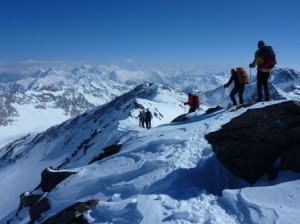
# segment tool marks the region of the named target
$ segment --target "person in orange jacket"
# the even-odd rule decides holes
[[[231,69],[231,76],[229,80],[224,86],[224,88],[230,87],[229,86],[233,81],[234,83],[234,87],[231,92],[230,95],[230,97],[232,101],[234,106],[238,105],[237,104],[237,102],[235,98],[235,96],[238,92],[239,101],[240,105],[243,105],[243,94],[245,89],[245,85],[244,83],[240,83],[238,76],[238,75],[235,69]]]

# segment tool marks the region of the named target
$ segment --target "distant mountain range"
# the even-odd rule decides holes
[[[30,74],[12,74],[4,73],[0,74],[0,135],[1,133],[0,147],[14,140],[30,133],[43,131],[49,127],[60,123],[70,118],[75,117],[99,105],[102,105],[131,90],[137,85],[145,82],[154,83],[162,83],[182,91],[187,92],[193,91],[198,92],[203,92],[213,89],[223,83],[225,79],[223,74],[212,74],[197,70],[161,70],[139,69],[131,70],[120,68],[114,65],[108,66],[89,66],[85,65],[68,70],[57,70],[53,69],[43,70]]]
[[[30,74],[12,74],[4,73],[0,74],[0,130],[1,136],[0,147],[7,143],[32,132],[40,132],[53,125],[58,124],[70,118],[75,117],[99,105],[105,104],[131,90],[137,85],[145,82],[154,83],[160,83],[169,86],[185,93],[192,92],[196,93],[201,96],[201,103],[205,103],[211,105],[227,105],[230,101],[228,96],[230,92],[224,92],[223,84],[228,81],[229,75],[227,72],[219,73],[205,72],[201,70],[193,69],[138,69],[130,70],[121,68],[113,65],[109,66],[100,65],[98,66],[89,66],[85,65],[67,71],[51,69]],[[300,91],[298,84],[294,84],[293,80],[299,79],[299,73],[290,69],[277,69],[273,72],[272,81],[277,87],[270,86],[274,98],[284,97],[285,91],[295,94]],[[245,93],[245,97],[250,100],[255,98],[255,78],[251,77],[253,82]],[[283,91],[279,95],[278,91]]]
[[[13,123],[21,116],[19,111],[16,105],[32,105],[33,109],[44,110],[49,108],[62,110],[63,114],[69,117],[74,117],[96,106],[106,103],[130,90],[137,85],[146,82],[167,84],[185,92],[191,91],[204,92],[213,89],[224,82],[224,74],[216,74],[216,75],[201,73],[198,71],[171,71],[167,71],[149,70],[135,70],[133,71],[119,68],[115,66],[82,66],[69,71],[60,71],[52,69],[45,71],[39,71],[33,74],[8,74],[6,73],[0,74],[0,101],[1,105],[0,114],[0,126],[6,126]]]

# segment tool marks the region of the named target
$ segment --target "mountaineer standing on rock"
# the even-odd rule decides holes
[[[233,81],[234,83],[234,87],[231,92],[230,95],[230,97],[232,101],[234,106],[238,105],[237,104],[237,102],[235,98],[235,96],[238,92],[240,106],[241,105],[243,105],[243,95],[245,87],[245,84],[248,84],[249,80],[248,81],[248,77],[244,68],[242,68],[240,67],[235,70],[236,69],[231,69],[231,76],[229,80],[224,86],[224,88],[227,88]]]
[[[257,65],[257,98],[256,102],[262,102],[262,89],[264,89],[264,93],[265,101],[269,101],[270,100],[268,84],[268,81],[270,73],[274,67],[277,62],[276,61],[276,57],[274,52],[271,46],[267,46],[263,41],[259,41],[258,44],[258,49],[255,53],[255,57],[253,62],[249,64],[250,69],[251,68],[255,68]]]

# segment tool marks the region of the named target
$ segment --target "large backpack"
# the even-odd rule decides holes
[[[189,94],[189,98],[188,102],[190,107],[195,108],[199,108],[200,104],[199,96],[197,95],[195,95],[191,94],[190,96]]]
[[[260,55],[263,61],[261,65],[259,65],[263,68],[270,69],[274,68],[277,63],[276,58],[275,52],[271,46],[263,46],[260,51]]]
[[[247,84],[249,83],[249,79],[245,69],[243,67],[240,67],[236,68],[236,71],[238,78],[240,84]]]

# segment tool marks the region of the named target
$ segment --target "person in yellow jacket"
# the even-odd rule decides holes
[[[263,41],[259,41],[258,44],[258,49],[255,53],[255,57],[253,62],[249,64],[250,69],[251,68],[255,68],[257,65],[257,98],[256,102],[262,102],[262,88],[264,91],[264,95],[265,101],[269,101],[270,99],[268,84],[268,80],[270,75],[270,73],[272,70],[272,68],[267,68],[263,66],[263,61],[262,52],[265,47],[265,43]]]

